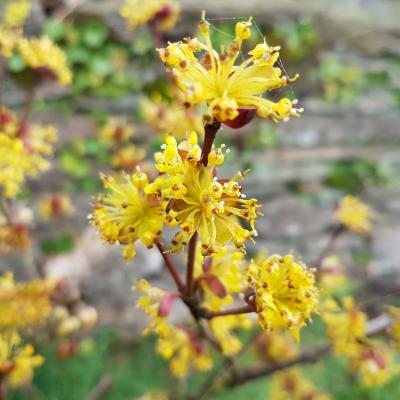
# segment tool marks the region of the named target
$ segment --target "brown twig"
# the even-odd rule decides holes
[[[333,231],[327,243],[320,253],[314,265],[314,266],[318,272],[319,271],[321,267],[322,262],[327,255],[333,250],[334,245],[336,242],[339,236],[343,233],[345,229],[343,225],[340,225]]]
[[[197,236],[198,236],[196,231],[191,238],[189,242],[188,249],[188,258],[186,274],[186,293],[189,298],[193,295],[193,286],[194,267],[196,254]]]
[[[205,132],[204,142],[203,143],[202,151],[200,163],[201,163],[205,166],[209,165],[208,164],[208,156],[212,148],[212,146],[214,142],[216,134],[220,128],[221,127],[221,123],[219,121],[215,120],[210,124],[205,124],[204,128]]]
[[[165,250],[163,243],[161,241],[157,241],[156,244],[161,254],[170,273],[178,287],[179,291],[183,293],[185,290],[185,286],[178,273],[174,262],[172,258],[169,253]]]
[[[27,89],[23,108],[21,113],[20,122],[20,131],[22,130],[24,126],[30,115],[32,108],[36,92],[36,86],[37,85],[33,84]]]
[[[216,311],[203,310],[201,317],[207,319],[212,319],[217,317],[233,315],[238,315],[255,312],[254,308],[253,308],[248,305],[247,305],[239,307]]]
[[[112,379],[110,374],[104,374],[99,381],[86,397],[85,400],[95,400],[99,399],[102,395],[110,389],[112,384]]]
[[[9,208],[5,198],[1,196],[0,197],[0,210],[6,219],[8,224],[13,226],[13,222]]]

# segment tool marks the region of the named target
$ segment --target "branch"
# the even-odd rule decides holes
[[[343,225],[340,225],[333,231],[327,243],[320,253],[319,258],[318,256],[317,260],[314,265],[317,271],[319,271],[321,267],[321,264],[323,260],[333,249],[335,243],[339,236],[343,233],[345,229]]]
[[[187,293],[186,293],[188,297],[191,297],[193,293],[193,282],[194,268],[196,253],[197,236],[198,236],[196,231],[191,238],[189,242],[188,253],[188,260],[186,274],[186,287]]]
[[[220,128],[221,124],[219,121],[215,120],[212,124],[205,124],[204,128],[205,132],[205,135],[202,149],[202,153],[200,163],[201,163],[205,166],[209,165],[208,164],[208,156],[212,148],[212,146],[214,142],[216,134]]]
[[[245,368],[237,373],[237,375],[234,380],[230,379],[224,385],[232,387],[266,376],[270,375],[278,371],[286,369],[298,364],[314,362],[328,353],[331,349],[331,345],[327,343],[315,348],[310,349],[304,352],[298,357],[292,360],[272,366],[251,367]],[[366,336],[372,336],[377,334],[388,328],[391,325],[392,321],[387,315],[382,315],[368,321],[366,331]]]
[[[239,307],[216,311],[211,311],[203,309],[201,311],[201,317],[209,320],[218,317],[222,316],[237,315],[255,312],[254,308],[253,308],[248,305],[247,305]]]
[[[86,397],[85,400],[96,400],[98,399],[110,389],[112,384],[112,379],[110,374],[106,374],[102,376],[100,380],[96,385],[90,392]]]
[[[172,258],[169,253],[165,250],[164,246],[161,241],[157,241],[156,244],[164,260],[166,265],[174,280],[180,292],[184,292],[185,290],[185,286],[178,273],[174,262]]]

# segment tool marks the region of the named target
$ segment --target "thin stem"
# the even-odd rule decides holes
[[[193,284],[194,268],[196,253],[197,236],[198,236],[196,231],[191,238],[189,242],[188,251],[188,260],[186,274],[186,284],[187,296],[190,297],[193,295]]]
[[[212,146],[214,142],[216,134],[220,128],[221,124],[219,121],[215,120],[212,124],[207,124],[204,126],[205,134],[202,150],[201,160],[199,161],[205,166],[209,165],[208,164],[208,156],[212,148]]]
[[[245,305],[240,307],[222,310],[217,311],[213,311],[203,310],[203,314],[202,317],[206,319],[211,319],[222,316],[237,315],[238,315],[255,312],[255,310],[251,307],[249,305]]]
[[[322,262],[327,255],[332,251],[335,244],[339,236],[343,233],[345,229],[343,225],[340,225],[333,231],[327,243],[323,249],[322,250],[314,265],[317,271],[319,271],[321,267]]]
[[[12,217],[11,216],[6,199],[0,196],[0,210],[6,219],[8,224],[11,225],[13,225]]]
[[[26,92],[24,105],[21,113],[20,122],[20,131],[22,130],[24,126],[30,115],[32,108],[36,92],[36,85],[34,84],[28,88]]]
[[[157,241],[156,244],[164,260],[166,265],[174,280],[180,292],[184,292],[185,288],[185,286],[178,273],[174,262],[172,258],[169,253],[167,253],[161,241]]]

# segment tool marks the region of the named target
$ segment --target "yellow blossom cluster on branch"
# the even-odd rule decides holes
[[[238,65],[234,65],[241,50],[242,43],[251,36],[251,18],[246,22],[240,22],[236,24],[236,37],[228,48],[221,47],[220,51],[213,49],[210,33],[210,26],[204,16],[198,26],[204,41],[194,38],[188,38],[176,43],[170,43],[166,48],[158,49],[161,58],[172,72],[178,87],[181,91],[187,104],[207,103],[211,115],[220,121],[232,125],[232,121],[239,117],[241,111],[251,113],[250,109],[254,110],[259,116],[276,121],[286,120],[291,116],[298,116],[301,110],[293,107],[295,103],[287,98],[283,98],[276,103],[263,97],[264,93],[287,85],[298,77],[290,79],[276,65],[279,58],[279,48],[268,46],[265,40],[248,53],[251,56]],[[200,56],[196,57],[199,52]]]
[[[60,193],[50,193],[45,195],[39,200],[38,204],[38,208],[40,216],[43,221],[47,221],[51,219],[61,219],[73,213],[75,209],[72,204],[70,197],[64,194]]]
[[[134,30],[139,26],[148,24],[154,26],[154,29],[160,32],[164,32],[172,29],[175,25],[179,17],[180,6],[177,2],[170,0],[148,0],[144,1],[140,0],[126,0],[120,9],[120,14],[124,19],[129,30]]]
[[[372,222],[375,218],[375,213],[365,204],[356,197],[352,195],[346,195],[340,202],[338,206],[334,215],[334,219],[353,232],[361,235],[370,233],[372,226]]]
[[[102,125],[98,133],[98,139],[103,142],[110,145],[115,145],[125,143],[129,141],[135,134],[135,127],[129,123],[125,118],[119,117],[110,117],[103,126]]]
[[[290,254],[282,257],[278,255],[273,255],[269,257],[260,264],[252,263],[248,267],[247,276],[249,286],[254,292],[250,297],[254,302],[260,325],[267,333],[278,328],[288,328],[299,341],[299,331],[311,317],[312,313],[316,311],[318,299],[318,291],[315,285],[315,277],[313,271],[309,269],[300,259],[296,259]]]

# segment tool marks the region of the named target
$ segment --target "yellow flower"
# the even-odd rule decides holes
[[[131,171],[135,169],[144,159],[146,155],[145,149],[137,146],[133,144],[128,144],[130,145],[126,145],[117,151],[112,158],[111,163],[112,166],[126,171]]]
[[[400,350],[400,308],[392,306],[391,305],[388,309],[389,313],[393,320],[391,325],[388,330],[388,334],[389,334],[393,342],[394,347],[398,350]]]
[[[6,8],[4,13],[3,22],[6,26],[13,28],[17,28],[22,27],[24,23],[30,12],[31,6],[29,1],[25,0],[15,0],[7,4]]]
[[[45,36],[40,38],[24,38],[19,41],[18,45],[18,49],[25,63],[31,68],[37,70],[40,74],[57,79],[60,84],[65,85],[69,85],[72,80],[72,75],[67,65],[65,54],[58,46],[53,43],[49,37]]]
[[[53,218],[62,218],[73,213],[75,208],[72,205],[70,197],[64,194],[54,193],[52,194],[48,194],[44,196],[39,200],[38,205],[39,213],[43,221],[47,221]]]
[[[54,127],[49,125],[27,124],[21,124],[13,113],[3,107],[0,107],[0,186],[3,186],[4,195],[9,198],[14,197],[19,191],[21,186],[25,181],[25,176],[34,176],[43,171],[49,168],[49,162],[44,158],[51,155],[57,139],[56,131]]]
[[[0,255],[8,254],[13,252],[24,251],[30,248],[31,244],[31,239],[26,225],[21,223],[16,223],[10,224],[4,219],[0,215]]]
[[[135,133],[135,129],[133,125],[129,124],[125,118],[119,117],[110,117],[107,121],[100,129],[98,135],[99,140],[111,145],[120,144],[127,142]]]
[[[16,48],[19,40],[21,36],[21,29],[13,29],[0,24],[0,55],[9,58],[13,55],[14,51]]]
[[[315,279],[313,271],[307,268],[305,264],[299,259],[295,260],[291,254],[282,257],[278,255],[272,255],[260,264],[251,263],[247,272],[247,278],[250,286],[254,291],[255,307],[258,314],[259,323],[264,330],[268,332],[278,328],[288,328],[299,341],[299,331],[306,323],[311,318],[311,314],[316,311],[318,296],[318,291],[315,285]]]
[[[240,329],[248,329],[252,327],[252,322],[247,315],[229,315],[225,316],[216,318],[210,320],[209,323],[210,328],[213,335],[217,341],[224,355],[229,356],[233,356],[239,352],[242,347],[242,343],[239,338],[235,335],[234,331]]]
[[[375,216],[374,212],[365,204],[356,197],[351,195],[346,195],[340,202],[334,216],[335,221],[340,223],[353,232],[361,235],[366,234],[370,232],[372,228],[372,221]]]
[[[51,306],[50,297],[56,285],[56,281],[52,280],[34,280],[29,282],[19,283],[15,283],[11,273],[5,273],[0,279],[0,328],[5,329],[10,329],[21,328],[44,323],[48,316],[51,310]]]
[[[381,386],[385,384],[395,375],[399,374],[399,366],[394,364],[395,358],[393,352],[384,345],[375,342],[370,346],[364,346],[357,356],[350,359],[350,367],[352,371],[358,375],[362,386],[367,387]]]
[[[270,395],[268,398],[271,400],[304,400],[308,399],[317,400],[331,400],[332,397],[327,393],[316,388],[314,384],[304,377],[300,369],[294,368],[290,368],[290,369],[273,374],[270,391]]]
[[[344,273],[344,268],[341,261],[339,257],[335,256],[330,256],[324,258],[321,263],[319,274],[319,282],[320,286],[323,290],[323,294],[329,295],[333,293],[342,287],[347,282],[346,276]]]
[[[157,340],[156,351],[164,358],[170,360],[170,369],[173,375],[179,378],[183,378],[188,374],[190,369],[193,368],[199,371],[204,371],[209,370],[212,366],[212,360],[203,345],[200,339],[193,333],[180,328],[170,327],[168,333]]]
[[[140,0],[126,0],[120,9],[120,15],[124,18],[129,30],[133,30],[142,25],[151,24],[156,25],[156,27],[159,31],[164,32],[172,29],[175,25],[179,17],[180,8],[178,3],[170,0],[148,0],[144,1]]]
[[[199,163],[201,150],[197,143],[197,137],[193,132],[189,139],[178,146],[174,137],[168,135],[163,153],[155,153],[156,167],[162,175],[146,188],[147,193],[156,193],[164,199],[169,200],[167,221],[171,226],[180,225],[180,231],[174,236],[172,251],[180,250],[189,241],[193,234],[197,231],[201,241],[201,251],[203,255],[210,255],[220,246],[225,245],[232,240],[237,248],[244,249],[244,242],[256,235],[254,224],[259,206],[256,199],[245,200],[238,181],[244,177],[244,173],[239,173],[233,178],[229,180],[219,180],[215,175],[215,165],[223,163],[224,158],[221,149],[215,149],[210,152],[208,159],[209,166],[205,167]],[[241,226],[239,219],[247,220],[251,229],[246,229]]]
[[[176,138],[183,139],[193,131],[203,135],[204,131],[202,119],[194,109],[185,107],[176,102],[168,103],[164,102],[160,99],[156,99],[152,101],[149,99],[144,99],[141,104],[145,120],[148,126],[158,134],[173,133]]]
[[[139,238],[146,247],[151,248],[161,233],[164,219],[164,214],[161,202],[153,195],[149,195],[144,192],[145,188],[148,184],[148,176],[139,170],[131,175],[123,174],[119,182],[109,176],[101,175],[103,182],[105,188],[110,190],[110,194],[104,194],[97,196],[95,208],[91,216],[92,222],[96,225],[99,230],[100,236],[109,243],[118,243],[126,246],[124,250],[124,258],[128,261],[135,255],[134,242]]]
[[[235,62],[239,54],[243,41],[251,36],[251,19],[246,22],[240,22],[236,24],[236,36],[228,49],[221,48],[220,53],[213,49],[209,29],[209,25],[204,17],[198,26],[205,42],[195,39],[186,39],[182,42],[170,43],[166,48],[158,49],[161,58],[172,71],[178,87],[183,93],[185,102],[189,104],[207,103],[211,114],[221,122],[228,122],[238,117],[240,108],[254,108],[261,117],[271,119],[275,121],[286,120],[292,115],[298,116],[300,111],[293,107],[294,103],[287,98],[283,98],[276,103],[261,97],[265,92],[285,86],[296,78],[290,79],[282,75],[281,69],[275,66],[279,57],[278,48],[269,47],[265,42],[257,45],[250,53],[250,57],[237,66]],[[207,53],[197,58],[195,54],[203,51]]]
[[[346,297],[348,298],[343,299],[343,310],[340,309],[336,311],[333,310],[322,314],[322,318],[326,326],[327,334],[333,343],[334,351],[339,355],[349,356],[350,357],[356,355],[360,351],[361,342],[365,339],[367,318],[366,314],[361,311],[356,307],[352,298]]]
[[[156,333],[159,337],[163,337],[169,334],[171,328],[168,324],[165,317],[159,316],[159,311],[160,303],[163,298],[167,293],[164,290],[151,286],[146,280],[142,279],[134,283],[133,290],[134,290],[146,293],[145,295],[141,296],[138,300],[136,304],[138,308],[142,310],[147,316],[151,318],[151,321],[142,333],[146,335],[152,332]]]
[[[34,355],[34,349],[30,344],[22,345],[19,335],[13,331],[7,331],[0,333],[0,375],[7,380],[7,382],[11,387],[15,387],[23,385],[32,381],[33,375],[33,369],[42,365],[44,360],[40,355]]]
[[[292,336],[288,332],[284,331],[276,330],[265,335],[261,335],[257,338],[256,343],[256,355],[265,361],[274,364],[283,362],[288,361],[295,358],[299,353],[299,349],[294,341]]]

